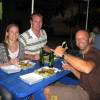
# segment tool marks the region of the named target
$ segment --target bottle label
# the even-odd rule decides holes
[[[44,62],[47,63],[49,62],[49,55],[44,55]]]

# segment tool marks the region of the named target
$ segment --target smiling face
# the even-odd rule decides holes
[[[10,41],[14,42],[18,40],[19,34],[19,28],[15,25],[11,25],[7,28],[6,33],[6,40],[9,42]]]
[[[32,30],[36,31],[40,31],[40,30],[42,26],[42,16],[37,15],[33,15],[32,18],[31,22],[31,26]]]
[[[79,46],[79,49],[83,51],[87,49],[87,48],[90,44],[89,34],[85,31],[83,30],[79,31],[76,33],[76,44],[78,48]]]

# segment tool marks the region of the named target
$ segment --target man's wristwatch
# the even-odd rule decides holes
[[[67,53],[65,51],[61,58],[64,59],[64,57]]]
[[[64,54],[66,53],[64,53],[61,58],[64,59]]]

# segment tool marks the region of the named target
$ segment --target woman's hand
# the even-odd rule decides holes
[[[12,59],[8,62],[11,64],[19,64],[19,60],[16,58],[14,59]]]
[[[35,54],[34,56],[34,60],[39,60],[40,59],[40,55],[39,54]]]

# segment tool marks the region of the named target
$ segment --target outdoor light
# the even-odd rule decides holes
[[[31,11],[31,15],[34,11],[34,0],[32,0]]]
[[[82,1],[87,1],[87,7],[86,20],[85,28],[87,31],[88,24],[88,20],[89,8],[89,4],[90,0],[84,0]]]

